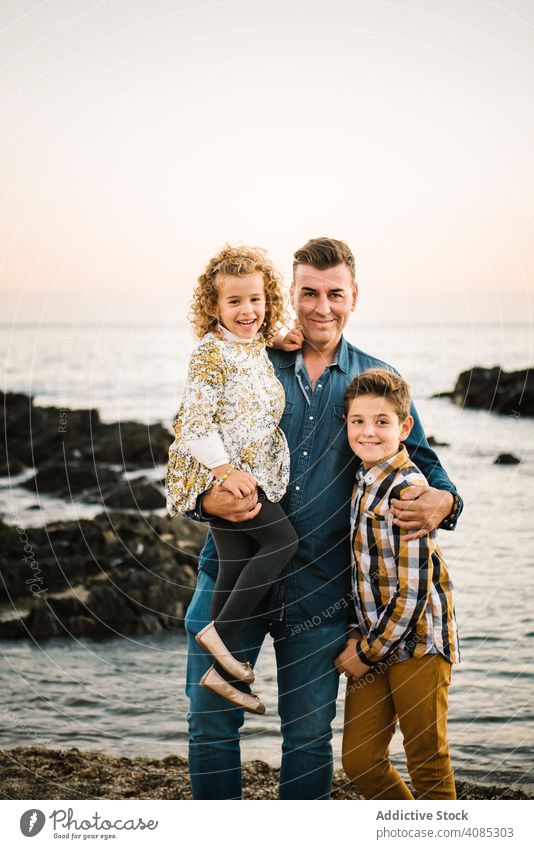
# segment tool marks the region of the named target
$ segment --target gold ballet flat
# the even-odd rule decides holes
[[[255,680],[254,672],[252,666],[248,661],[242,662],[238,661],[229,651],[220,637],[216,630],[214,621],[212,621],[199,632],[195,638],[197,643],[205,650],[213,655],[218,662],[233,679],[239,680],[249,684]]]
[[[254,714],[265,715],[265,707],[257,695],[253,693],[249,694],[242,692],[223,679],[212,665],[202,677],[200,681],[200,686],[205,687],[220,696],[226,699],[236,706]]]

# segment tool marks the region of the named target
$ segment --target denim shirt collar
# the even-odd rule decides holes
[[[349,359],[348,344],[344,336],[342,335],[334,360],[328,367],[336,366],[342,371],[347,374],[349,373]],[[281,368],[286,368],[293,367],[296,373],[301,372],[304,367],[304,361],[301,349],[290,353],[280,365]]]

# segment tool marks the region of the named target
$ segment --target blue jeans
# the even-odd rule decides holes
[[[343,621],[302,630],[259,616],[253,616],[244,626],[242,638],[247,659],[255,663],[266,634],[273,636],[278,672],[278,710],[281,721],[282,741],[282,758],[280,776],[280,799],[329,799],[333,769],[331,724],[334,719],[339,680],[332,661],[345,645],[346,625]],[[198,576],[197,588],[187,612],[185,624],[188,637],[188,658],[186,692],[191,704],[187,717],[189,727],[189,765],[193,797],[197,799],[240,799],[242,794],[240,747],[240,729],[244,721],[244,711],[230,707],[228,702],[210,691],[199,686],[200,678],[212,663],[211,657],[196,644],[194,637],[211,619],[211,597],[215,581],[202,569]]]

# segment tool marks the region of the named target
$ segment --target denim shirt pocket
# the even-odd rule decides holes
[[[334,405],[332,411],[332,415],[329,439],[328,440],[328,446],[337,450],[347,450],[347,437],[345,415],[345,409],[343,405]]]
[[[284,410],[280,423],[280,424],[285,433],[287,428],[291,423],[295,405],[295,402],[290,401],[286,400]]]

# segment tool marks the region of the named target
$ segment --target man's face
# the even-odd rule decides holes
[[[319,270],[309,265],[299,263],[295,270],[292,294],[294,306],[305,340],[320,350],[329,349],[338,344],[351,312],[355,309],[357,297],[357,287],[352,284],[351,273],[347,265],[343,263],[325,270]]]

